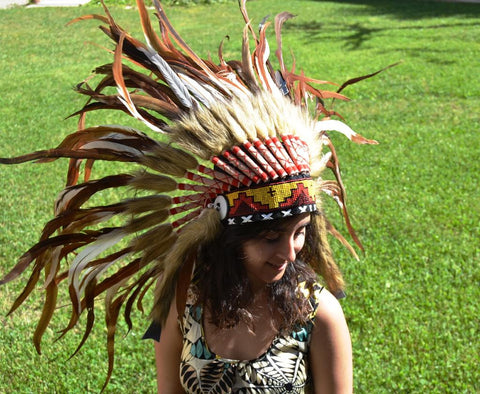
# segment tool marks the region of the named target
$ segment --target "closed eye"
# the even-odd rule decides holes
[[[281,233],[277,231],[274,231],[270,230],[272,231],[267,231],[263,236],[262,238],[269,243],[273,243],[279,240],[281,236]]]

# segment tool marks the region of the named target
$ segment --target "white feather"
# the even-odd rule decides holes
[[[318,134],[323,131],[335,131],[339,132],[344,135],[349,139],[352,140],[354,136],[357,136],[357,133],[351,129],[348,125],[340,121],[331,119],[329,120],[320,121],[315,124],[315,130]]]
[[[149,60],[157,66],[157,68],[165,79],[165,81],[175,94],[182,104],[188,108],[190,108],[193,106],[193,102],[188,91],[178,76],[170,66],[159,54],[152,50],[147,50],[143,48],[137,48],[141,51],[149,58]]]
[[[211,89],[209,90],[207,85],[201,85],[200,83],[184,74],[178,74],[178,76],[183,82],[187,88],[193,95],[198,101],[208,108],[209,108],[212,103],[219,101],[224,102],[223,98],[218,92]]]
[[[85,267],[100,254],[110,247],[118,243],[126,234],[122,229],[118,229],[109,233],[99,236],[95,242],[81,250],[72,263],[69,270],[68,275],[70,285],[72,286],[77,296],[77,309],[80,313],[81,308],[80,299],[81,299],[80,286],[80,277]]]
[[[115,259],[108,263],[105,263],[101,265],[85,270],[85,274],[83,279],[82,284],[79,289],[79,294],[83,294],[88,283],[95,278],[98,277],[104,272],[111,266],[118,261],[124,258],[126,254],[124,254]]]
[[[118,143],[109,141],[101,140],[96,140],[98,141],[93,141],[85,144],[80,148],[85,149],[106,149],[118,152],[126,153],[130,153],[136,157],[144,156],[140,150]]]

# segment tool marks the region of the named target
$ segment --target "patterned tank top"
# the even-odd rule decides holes
[[[187,302],[183,319],[182,329],[183,335],[183,347],[180,366],[180,381],[186,393],[304,393],[309,392],[310,382],[308,371],[308,351],[315,314],[318,304],[318,298],[323,288],[316,283],[313,293],[300,286],[301,293],[309,298],[312,308],[312,312],[307,323],[287,335],[276,337],[264,354],[253,360],[244,361],[221,358],[209,350],[203,333],[202,320],[203,308]]]

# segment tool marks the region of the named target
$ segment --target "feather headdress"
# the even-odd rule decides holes
[[[275,53],[281,69],[273,73],[269,58],[269,47],[265,33],[267,25],[263,23],[257,33],[251,26],[244,1],[239,5],[245,21],[241,61],[225,61],[221,53],[219,64],[200,58],[173,29],[160,4],[154,1],[161,34],[154,32],[143,0],[137,1],[146,44],[139,41],[119,27],[105,7],[106,16],[90,15],[78,19],[96,19],[102,22],[102,29],[115,43],[113,63],[98,67],[94,72],[104,76],[94,89],[85,82],[77,85],[77,91],[88,97],[88,103],[75,114],[80,116],[79,130],[67,136],[58,147],[0,161],[3,165],[32,161],[47,162],[60,158],[70,158],[66,187],[57,197],[54,218],[45,226],[38,243],[24,254],[13,269],[1,280],[1,284],[11,281],[33,265],[32,273],[24,289],[11,308],[11,313],[22,304],[38,283],[42,270],[45,275],[46,300],[34,336],[35,346],[39,352],[41,339],[56,309],[58,286],[67,281],[70,296],[71,318],[62,335],[74,327],[82,313],[87,313],[85,332],[77,351],[83,344],[93,328],[95,303],[99,295],[104,295],[108,333],[107,344],[109,359],[108,381],[113,369],[115,330],[122,309],[128,326],[133,327],[130,315],[135,303],[141,310],[143,296],[156,285],[157,291],[153,319],[160,323],[164,320],[174,292],[176,280],[189,253],[216,235],[221,227],[259,220],[267,220],[320,209],[320,196],[322,192],[334,198],[340,207],[353,240],[361,247],[349,222],[337,156],[327,131],[338,131],[354,142],[362,144],[377,143],[360,136],[341,121],[330,119],[337,114],[323,106],[326,99],[346,99],[338,92],[318,89],[313,85],[327,83],[287,69],[282,58],[281,27],[292,15],[288,13],[278,14],[274,23],[278,48]],[[152,130],[162,134],[162,138],[151,137],[135,129],[119,126],[84,127],[86,113],[100,109],[121,110],[136,118]],[[334,292],[343,285],[329,250],[326,233],[332,233],[356,253],[321,213],[316,220],[316,227],[322,234],[320,248],[325,261],[314,266]],[[133,163],[138,170],[91,180],[92,167],[95,160]],[[122,187],[132,190],[131,197],[100,206],[88,204],[101,191]],[[320,175],[326,167],[334,172],[336,181],[322,179]],[[111,87],[118,89],[116,94],[109,93]],[[254,43],[253,50],[249,48],[251,36]],[[129,68],[125,60],[136,66]],[[80,180],[82,166],[85,176]]]

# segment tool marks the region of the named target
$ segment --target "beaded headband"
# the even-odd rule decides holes
[[[222,220],[226,220],[226,224],[230,225],[243,224],[289,217],[295,215],[308,212],[313,212],[317,210],[314,191],[314,183],[311,178],[307,178],[295,179],[291,180],[287,179],[276,183],[271,183],[267,185],[242,189],[223,195],[217,197],[213,205],[219,211]]]
[[[217,197],[212,206],[220,212],[220,218],[228,225],[243,224],[286,217],[302,213],[316,211],[316,204],[314,183],[310,177],[309,153],[305,143],[298,136],[290,135],[283,135],[281,143],[277,137],[270,137],[263,140],[257,139],[253,142],[247,141],[240,146],[236,145],[229,150],[224,151],[221,156],[214,156],[211,160],[217,170],[223,173],[225,177],[231,177],[229,191]]]

